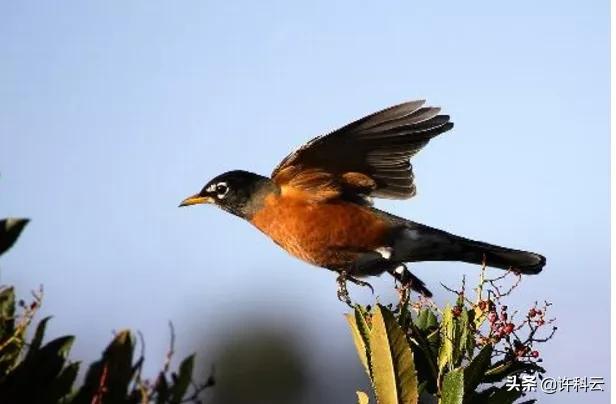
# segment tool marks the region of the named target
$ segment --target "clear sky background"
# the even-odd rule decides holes
[[[0,261],[2,283],[16,284],[21,297],[42,283],[46,294],[42,314],[54,314],[49,336],[75,333],[78,337],[72,357],[89,361],[97,357],[113,331],[125,327],[142,330],[147,342],[148,369],[153,372],[163,360],[168,340],[167,320],[175,322],[179,355],[203,348],[202,364],[209,367],[208,346],[241,334],[248,321],[296,327],[294,341],[309,360],[313,377],[328,368],[330,390],[362,374],[342,315],[348,309],[336,299],[334,275],[291,258],[249,225],[212,207],[177,208],[178,202],[221,171],[242,168],[266,174],[291,150],[308,139],[368,113],[406,100],[425,98],[452,116],[454,130],[434,140],[413,160],[419,194],[412,200],[376,204],[399,215],[472,238],[543,253],[549,262],[541,275],[526,279],[509,305],[524,308],[536,300],[550,299],[560,329],[555,339],[540,349],[550,376],[609,376],[609,1],[523,1],[509,2],[393,2],[321,1],[299,4],[290,2],[0,1],[0,216],[25,216],[33,219],[18,245]],[[463,274],[476,275],[478,268],[467,264],[413,264],[414,272],[435,290],[437,303],[451,298],[437,284],[457,285]],[[607,402],[607,392],[579,395],[541,396],[542,402]],[[373,282],[382,300],[393,299],[390,278]],[[352,289],[353,296],[364,302],[373,300],[365,290]],[[353,384],[342,396],[353,401]]]

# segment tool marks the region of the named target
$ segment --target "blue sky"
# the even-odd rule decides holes
[[[220,172],[238,167],[266,174],[291,150],[308,139],[374,111],[406,100],[425,98],[452,116],[454,130],[434,140],[413,160],[419,194],[410,201],[379,201],[376,205],[408,218],[462,235],[512,247],[540,251],[549,262],[543,274],[526,280],[511,303],[524,307],[539,298],[552,301],[560,330],[557,338],[541,350],[551,376],[609,376],[609,38],[609,3],[564,1],[472,2],[311,2],[300,5],[287,2],[69,2],[2,2],[0,11],[0,216],[29,216],[32,220],[18,246],[2,259],[1,282],[16,284],[23,295],[43,283],[46,293],[43,314],[54,313],[51,335],[77,333],[76,357],[92,360],[115,329],[130,327],[144,332],[153,370],[166,351],[168,319],[175,322],[179,346],[188,353],[195,348],[181,338],[198,332],[212,336],[241,316],[273,311],[304,328],[314,357],[356,361],[342,315],[346,308],[336,301],[334,275],[292,259],[246,223],[208,207],[177,209],[177,203]],[[438,288],[439,281],[456,285],[463,274],[477,274],[470,264],[432,264],[413,265],[413,270],[435,290],[437,303],[450,297]],[[382,300],[392,299],[390,279],[374,281]],[[544,402],[577,402],[579,395],[543,396]],[[606,396],[595,393],[583,396],[586,402],[604,402]],[[373,299],[363,290],[352,291],[363,302]]]

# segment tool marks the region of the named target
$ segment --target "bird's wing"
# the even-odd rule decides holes
[[[414,196],[416,191],[410,158],[428,143],[430,139],[453,128],[448,115],[439,115],[440,108],[424,106],[424,100],[408,102],[388,108],[362,118],[328,134],[313,139],[286,157],[273,171],[271,177],[279,186],[307,192],[318,199],[326,199],[343,196],[358,199],[368,196],[395,199],[405,199]]]

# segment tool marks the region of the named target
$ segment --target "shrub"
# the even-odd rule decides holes
[[[8,286],[0,286],[0,402],[37,404],[42,403],[99,404],[138,403],[175,404],[187,402],[199,403],[201,392],[214,384],[213,376],[198,386],[192,379],[194,362],[194,355],[185,358],[175,372],[170,370],[174,341],[173,328],[171,334],[171,345],[164,366],[154,381],[143,379],[141,373],[144,361],[143,353],[135,357],[135,336],[127,330],[118,332],[102,354],[101,358],[89,366],[83,382],[77,387],[75,382],[81,363],[69,361],[68,356],[74,340],[74,336],[63,336],[44,343],[45,331],[49,317],[39,321],[31,338],[27,339],[28,331],[42,300],[42,290],[33,293],[32,301],[27,303],[22,300],[16,301],[14,289]],[[28,219],[0,219],[0,255],[12,247],[27,223]]]
[[[374,396],[379,404],[406,404],[422,402],[448,404],[458,403],[489,404],[502,404],[513,403],[525,394],[524,388],[512,388],[512,381],[520,379],[530,383],[546,371],[539,365],[542,361],[536,348],[537,344],[548,341],[555,334],[556,326],[544,338],[537,335],[553,322],[545,317],[550,304],[546,302],[541,308],[535,303],[526,313],[511,312],[504,303],[505,298],[519,285],[520,276],[509,272],[497,279],[486,279],[483,267],[474,301],[467,298],[463,279],[461,290],[446,289],[456,294],[455,304],[439,309],[432,301],[421,298],[416,302],[410,301],[407,291],[401,291],[401,300],[395,307],[378,304],[373,308],[356,305],[347,318],[360,360],[370,379]],[[370,401],[366,392],[358,392],[358,403],[365,404]],[[501,283],[512,277],[516,280],[505,292]]]

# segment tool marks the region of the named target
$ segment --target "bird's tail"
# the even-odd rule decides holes
[[[536,274],[540,272],[546,263],[546,259],[542,255],[531,252],[502,247],[468,239],[417,223],[405,221],[404,225],[399,227],[393,237],[393,245],[394,255],[393,259],[405,262],[428,261],[459,261],[482,265],[484,262],[487,266],[510,270],[524,274]]]

